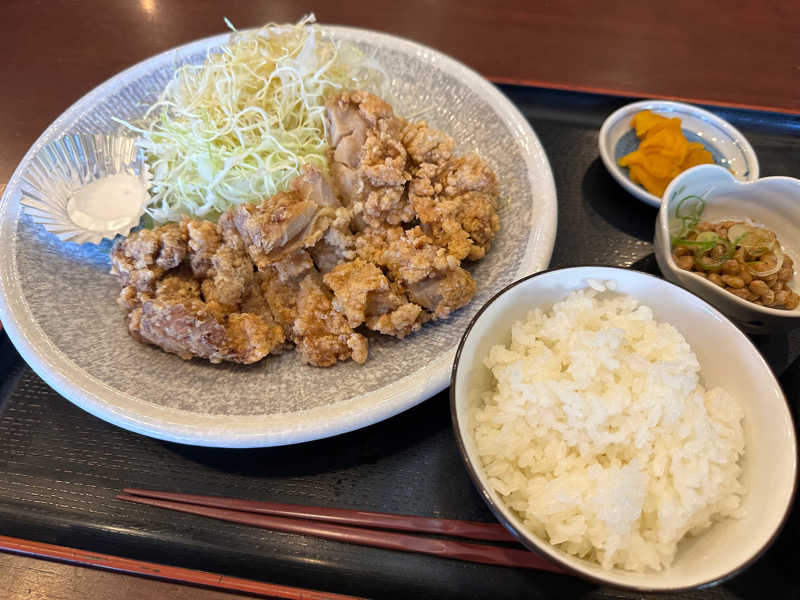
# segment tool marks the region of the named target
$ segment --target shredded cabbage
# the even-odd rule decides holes
[[[323,103],[332,93],[345,88],[365,88],[386,96],[387,77],[376,61],[351,45],[337,43],[318,26],[312,14],[293,25],[268,24],[257,30],[239,32],[226,20],[233,32],[227,44],[208,53],[203,64],[181,66],[154,105],[150,107],[140,124],[120,123],[141,135],[140,142],[153,177],[148,213],[156,223],[179,219],[184,215],[213,219],[233,205],[257,201],[285,189],[306,162],[327,170],[327,136]]]

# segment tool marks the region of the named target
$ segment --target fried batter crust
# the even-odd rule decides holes
[[[224,360],[248,364],[262,359],[274,347],[284,342],[283,331],[269,316],[247,313],[227,312],[216,302],[206,302],[201,298],[199,281],[191,278],[191,273],[169,274],[158,283],[155,294],[142,297],[141,306],[131,311],[128,321],[130,332],[138,340],[156,345],[187,360],[195,356],[207,359],[214,363]]]
[[[496,212],[497,207],[498,189],[496,178],[489,166],[477,155],[473,154],[448,160],[440,164],[425,163],[416,169],[409,187],[409,197],[423,228],[437,244],[459,259],[478,260],[484,257],[499,228],[499,218]]]
[[[472,299],[477,286],[460,261],[482,259],[498,230],[498,183],[490,166],[477,155],[454,156],[455,140],[424,122],[406,122],[382,99],[363,91],[348,91],[331,98],[326,105],[331,152],[330,177],[308,165],[286,190],[258,203],[238,206],[221,215],[217,223],[188,219],[151,230],[140,230],[113,246],[112,271],[123,285],[117,302],[127,310],[130,335],[187,359],[196,356],[215,362],[223,360],[251,363],[294,346],[304,363],[325,367],[350,358],[362,364],[368,356],[368,340],[354,329],[361,327],[403,339],[429,320],[443,319]]]
[[[297,351],[304,362],[319,366],[331,366],[337,362],[352,358],[357,363],[362,364],[367,360],[368,346],[366,338],[362,335],[353,331],[344,315],[336,311],[333,307],[329,293],[322,283],[318,274],[310,274],[300,283],[297,301],[297,316],[294,322],[294,338]]]

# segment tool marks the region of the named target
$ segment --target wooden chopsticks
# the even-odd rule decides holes
[[[491,541],[511,542],[516,540],[505,528],[497,524],[371,512],[215,497],[127,488],[117,497],[122,500],[159,507],[282,532],[305,534],[337,541],[401,551],[421,553],[487,564],[562,572],[561,569],[528,550],[405,534],[395,531],[409,531]]]

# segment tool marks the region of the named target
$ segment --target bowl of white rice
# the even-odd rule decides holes
[[[607,267],[578,267],[541,272],[515,282],[491,299],[478,313],[463,336],[452,371],[451,406],[457,441],[471,477],[490,508],[523,544],[570,572],[603,583],[645,591],[674,591],[719,583],[754,562],[776,537],[790,510],[796,485],[797,455],[794,425],[784,396],[771,370],[749,339],[721,313],[692,293],[656,277],[632,270]]]

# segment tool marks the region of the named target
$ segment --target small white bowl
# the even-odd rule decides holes
[[[760,333],[791,330],[800,327],[800,307],[792,310],[763,307],[735,296],[702,277],[678,267],[671,254],[670,220],[679,201],[687,195],[697,195],[704,198],[706,205],[701,219],[711,221],[734,220],[751,221],[775,232],[785,252],[794,262],[795,274],[789,286],[796,292],[800,292],[800,205],[800,180],[788,177],[766,177],[750,183],[739,182],[727,169],[714,165],[703,165],[693,168],[675,178],[667,188],[656,222],[654,241],[654,254],[665,278],[698,294],[749,332]]]
[[[734,575],[757,559],[773,541],[788,516],[796,485],[797,455],[794,425],[784,396],[770,368],[748,338],[724,316],[696,295],[661,279],[637,271],[608,267],[580,267],[540,272],[513,283],[491,299],[473,319],[459,346],[451,377],[451,411],[458,445],[471,477],[493,513],[527,547],[543,555],[568,571],[600,583],[644,591],[674,591],[715,584]],[[742,479],[746,492],[742,502],[747,516],[719,521],[699,535],[682,540],[673,566],[661,572],[636,573],[618,569],[606,570],[595,563],[565,553],[530,531],[490,486],[474,444],[470,413],[493,383],[493,377],[483,363],[492,345],[508,343],[513,322],[524,319],[528,311],[538,307],[546,310],[573,290],[585,288],[588,280],[616,281],[618,293],[629,295],[653,309],[655,319],[675,325],[691,346],[701,363],[703,383],[709,387],[724,385],[744,409],[745,452]]]
[[[695,106],[671,101],[645,100],[626,105],[613,113],[605,120],[601,128],[598,141],[601,158],[608,171],[620,185],[637,198],[655,207],[660,206],[662,200],[630,180],[627,168],[618,166],[617,160],[638,148],[639,142],[631,123],[636,113],[647,110],[668,118],[680,117],[683,133],[690,142],[700,141],[712,155],[716,164],[729,168],[741,181],[753,181],[759,177],[759,165],[755,152],[745,137],[735,128],[726,121],[711,113]]]

